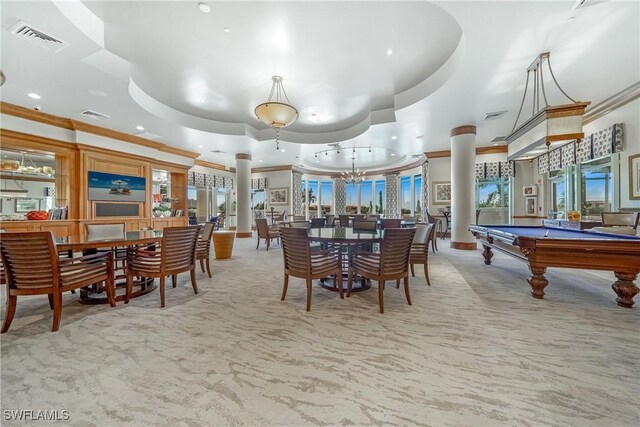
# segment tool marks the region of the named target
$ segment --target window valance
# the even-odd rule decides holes
[[[188,185],[193,185],[197,187],[201,187],[222,188],[232,189],[234,184],[234,179],[230,177],[216,175],[199,172],[188,172]]]
[[[537,157],[538,163],[539,174],[543,174],[551,171],[555,171],[571,165],[605,157],[623,150],[623,133],[622,124],[619,123],[597,132],[591,134],[580,140],[575,140],[563,146]]]
[[[510,161],[505,161],[501,162],[496,162],[476,163],[476,179],[507,178],[514,176],[514,169]]]
[[[268,182],[266,177],[264,178],[255,178],[251,179],[251,189],[254,190],[259,190],[266,189],[268,186]]]

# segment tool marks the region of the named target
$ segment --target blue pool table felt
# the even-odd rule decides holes
[[[546,238],[571,239],[593,239],[600,240],[604,239],[633,240],[640,240],[640,237],[624,235],[590,232],[587,230],[570,230],[553,228],[549,228],[533,226],[500,226],[480,225],[478,226],[487,228],[489,232],[493,231],[497,231],[510,234],[519,237],[544,238],[546,233]]]

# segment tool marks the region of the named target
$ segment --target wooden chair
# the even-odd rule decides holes
[[[350,219],[349,215],[340,215],[338,216],[339,226],[342,227],[349,227],[350,225]]]
[[[380,219],[380,215],[378,214],[370,214],[366,215],[366,220],[371,220],[378,221]]]
[[[416,230],[411,247],[409,261],[410,265],[411,275],[415,278],[414,264],[423,264],[425,277],[428,285],[430,286],[430,281],[428,271],[429,238],[433,236],[434,224],[417,223],[416,226]]]
[[[327,214],[326,216],[325,214],[325,222],[326,226],[330,227],[334,227],[335,225],[335,215],[331,214]]]
[[[393,228],[401,228],[402,224],[402,220],[400,219],[381,219],[381,227],[382,229]]]
[[[404,290],[408,304],[412,305],[409,289],[408,266],[411,247],[416,228],[390,228],[385,230],[384,237],[380,245],[380,253],[364,252],[357,254],[351,261],[349,270],[347,290],[347,297],[351,296],[353,277],[358,274],[364,278],[378,281],[378,292],[380,313],[384,313],[384,307],[383,296],[385,281],[394,280],[399,283],[399,279],[404,279]]]
[[[298,228],[309,229],[311,225],[311,223],[310,221],[298,220],[296,221],[291,221],[289,225],[291,229],[292,228]]]
[[[3,233],[0,242],[0,253],[5,270],[7,285],[7,305],[4,322],[1,333],[7,332],[14,317],[18,295],[47,295],[53,314],[52,332],[58,331],[62,313],[62,293],[93,284],[104,282],[109,304],[115,307],[115,290],[113,265],[113,256],[111,252],[95,254],[74,258],[59,259],[51,232],[28,232],[24,233]]]
[[[199,260],[202,272],[205,272],[205,262],[206,264],[206,271],[210,279],[212,277],[210,267],[210,257],[211,239],[215,224],[211,222],[206,223],[202,229],[202,234],[198,238],[197,242],[196,255],[196,260]]]
[[[426,212],[428,223],[432,224],[434,225],[432,233],[433,233],[433,237],[429,240],[431,240],[432,248],[433,253],[434,253],[438,250],[437,245],[437,230],[442,227],[442,223],[441,220],[431,215],[430,213]]]
[[[173,287],[176,287],[176,278],[179,273],[189,271],[191,275],[191,283],[195,294],[198,293],[195,262],[197,241],[201,226],[189,226],[185,227],[168,227],[163,229],[163,235],[161,243],[152,249],[140,248],[127,248],[127,277],[125,303],[128,303],[131,296],[134,277],[159,278],[161,307],[165,307],[165,280],[167,276],[171,276],[173,280]]]
[[[260,239],[264,239],[266,244],[266,250],[268,251],[271,244],[271,239],[277,239],[278,244],[280,244],[280,235],[277,229],[270,228],[268,224],[266,219],[256,219],[257,238],[257,242],[256,251],[259,247]]]
[[[326,222],[325,218],[313,218],[312,220],[311,218],[310,228],[324,228],[325,226],[325,222]]]
[[[333,275],[335,280],[341,282],[336,284],[339,290],[340,298],[343,299],[341,259],[338,249],[312,251],[310,248],[308,235],[306,229],[296,228],[284,228],[279,230],[282,243],[284,263],[284,281],[281,302],[285,299],[288,287],[289,277],[290,276],[306,279],[307,295],[306,310],[310,312],[312,295],[312,280],[328,277]]]
[[[359,230],[362,231],[375,231],[377,228],[377,221],[373,220],[355,220],[354,218],[353,225],[353,230],[355,231]]]

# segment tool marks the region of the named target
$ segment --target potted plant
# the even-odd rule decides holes
[[[171,215],[171,208],[168,206],[163,204],[159,204],[159,205],[153,208],[153,215],[156,217],[163,217],[161,216],[167,217]]]

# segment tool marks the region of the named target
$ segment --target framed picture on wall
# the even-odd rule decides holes
[[[629,198],[633,200],[640,200],[640,154],[629,156]]]
[[[40,199],[15,199],[15,213],[25,213],[30,211],[39,210],[40,208]]]
[[[433,204],[437,204],[450,205],[451,203],[451,184],[450,180],[445,182],[433,182]]]
[[[289,203],[288,195],[289,189],[287,188],[273,188],[269,190],[269,205],[288,205]]]

